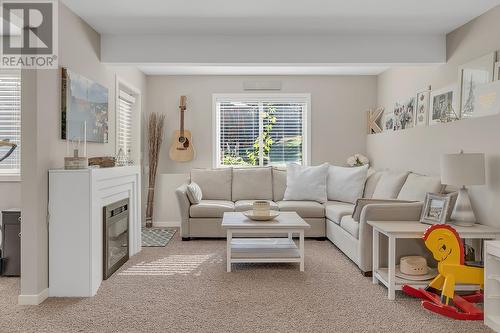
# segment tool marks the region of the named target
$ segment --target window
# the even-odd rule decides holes
[[[17,71],[12,73],[2,72],[0,75],[0,140],[4,142],[7,141],[16,144],[17,148],[12,152],[10,156],[0,162],[0,176],[20,176],[21,156],[21,75]],[[0,158],[6,155],[11,148],[10,146],[2,145],[0,148]]]
[[[131,95],[123,90],[119,90],[118,102],[117,123],[117,150],[122,149],[125,154],[131,154],[132,148],[132,112],[135,102],[135,98]]]
[[[264,96],[246,94],[244,95],[214,95],[215,141],[216,149],[214,163],[216,167],[231,166],[255,166],[282,165],[292,162],[303,164],[309,164],[308,157],[307,123],[310,100],[310,96],[305,94],[279,94]]]

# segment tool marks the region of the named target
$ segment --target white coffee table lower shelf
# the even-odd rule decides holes
[[[233,238],[231,242],[231,261],[234,263],[259,262],[300,262],[300,250],[292,239],[284,238]]]
[[[231,267],[232,263],[300,263],[300,271],[304,271],[304,230],[311,227],[294,212],[281,212],[279,216],[272,221],[264,222],[258,222],[250,220],[240,212],[229,212],[224,214],[222,227],[227,230],[227,272],[231,272]],[[298,247],[293,238],[294,234],[299,236]],[[288,237],[274,238],[269,235],[288,235]],[[248,235],[248,238],[237,238],[240,236]]]

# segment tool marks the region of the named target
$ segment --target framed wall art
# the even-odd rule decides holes
[[[500,113],[500,80],[492,82],[479,86],[476,91],[474,102],[475,108],[475,117],[489,116],[494,115]]]
[[[417,93],[416,101],[415,114],[415,126],[427,126],[429,121],[430,98],[431,88],[426,89]]]
[[[494,72],[496,57],[496,52],[492,52],[460,66],[459,69],[459,80],[458,80],[460,88],[459,92],[460,96],[460,118],[469,118],[476,117],[474,100],[478,88],[482,85],[493,81],[494,77]]]
[[[401,103],[397,102],[395,105],[393,112],[393,125],[394,130],[402,130],[414,127],[415,107],[415,98],[413,97],[405,102]]]
[[[108,143],[108,89],[97,83],[65,68],[62,68],[62,80],[61,105],[62,111],[61,138],[64,139],[75,140],[82,139],[82,127],[85,122],[86,125],[86,138],[88,142]]]
[[[459,119],[457,112],[457,98],[456,85],[451,85],[444,88],[430,92],[430,105],[429,120],[429,124],[432,125],[454,121]]]

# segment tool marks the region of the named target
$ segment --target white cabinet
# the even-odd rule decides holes
[[[485,243],[485,267],[484,312],[484,318],[485,324],[497,332],[500,332],[500,241],[489,241]]]
[[[129,198],[129,257],[137,254],[141,249],[141,199],[140,166],[127,166],[110,168],[74,170],[49,170],[49,297],[87,297],[95,295],[102,281],[103,275],[103,207],[123,199]]]

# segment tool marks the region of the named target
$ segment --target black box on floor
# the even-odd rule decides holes
[[[10,210],[2,211],[2,244],[0,264],[1,267],[0,274],[4,276],[20,276],[20,258],[21,232],[20,227],[21,219],[19,210],[12,209]]]

